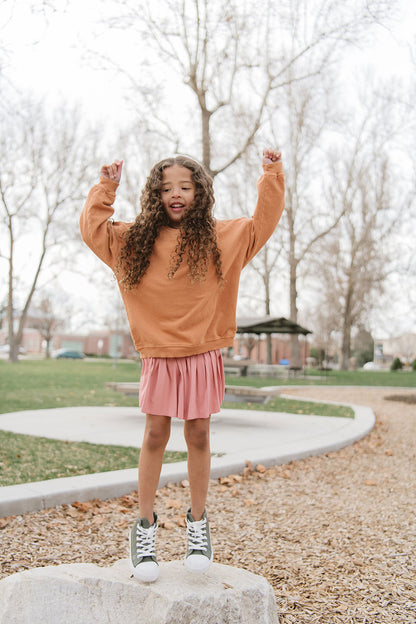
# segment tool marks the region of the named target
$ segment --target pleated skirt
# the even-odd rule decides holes
[[[142,413],[168,416],[186,420],[201,418],[208,418],[211,414],[219,412],[224,396],[225,389],[223,360],[219,349],[201,354],[176,358],[143,358],[142,369],[140,383],[139,402]]]

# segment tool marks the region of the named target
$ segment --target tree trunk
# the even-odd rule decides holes
[[[210,121],[211,113],[205,107],[201,108],[202,134],[202,145],[203,165],[212,176],[211,161],[211,155],[210,132]]]
[[[290,320],[296,323],[298,322],[297,295],[297,261],[295,255],[295,240],[294,235],[291,231],[290,239],[289,266],[290,274]],[[301,368],[301,355],[298,335],[295,334],[290,336],[290,367]]]
[[[353,300],[351,284],[348,289],[345,305],[343,324],[342,340],[341,353],[341,370],[349,370],[349,362],[351,355],[351,338],[352,316],[351,312],[352,298]]]
[[[265,308],[266,316],[270,316],[271,305],[270,284],[270,272],[268,264],[267,245],[264,250],[265,258],[265,270],[263,278],[265,289]],[[266,352],[267,364],[273,364],[272,351],[272,334],[266,334]]]
[[[271,334],[267,334],[266,337],[267,357],[267,364],[271,364],[273,363],[272,352],[272,336]]]
[[[14,296],[13,289],[14,256],[14,236],[12,220],[9,214],[8,224],[9,234],[9,264],[8,287],[8,304],[7,308],[8,330],[9,357],[9,361],[14,362],[18,362],[18,356],[19,344],[16,344],[14,329],[14,320],[13,297]]]

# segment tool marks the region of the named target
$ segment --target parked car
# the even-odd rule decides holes
[[[56,359],[62,359],[64,358],[69,359],[81,359],[85,358],[85,354],[83,352],[76,350],[63,349],[59,349],[53,353],[52,357]]]
[[[371,370],[376,371],[381,370],[381,366],[380,365],[375,363],[371,361],[364,364],[363,367],[364,370]]]

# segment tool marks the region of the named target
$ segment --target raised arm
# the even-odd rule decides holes
[[[273,148],[267,148],[263,150],[263,167],[264,173],[257,182],[258,198],[256,208],[252,219],[250,236],[250,240],[246,255],[245,264],[249,262],[258,252],[262,248],[274,231],[280,219],[284,209],[284,176],[282,168],[282,160],[281,153],[277,150]]]
[[[123,223],[113,223],[110,219],[114,212],[113,204],[115,200],[116,189],[121,178],[123,161],[115,161],[110,165],[104,165],[100,171],[100,182],[91,189],[80,217],[80,228],[82,239],[101,260],[113,268],[116,262],[120,248],[120,234],[126,229],[127,225]]]

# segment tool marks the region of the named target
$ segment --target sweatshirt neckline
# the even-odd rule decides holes
[[[172,227],[168,225],[165,225],[161,228],[161,232],[165,232],[173,234],[178,234],[178,233],[180,230],[180,228],[178,228]]]

